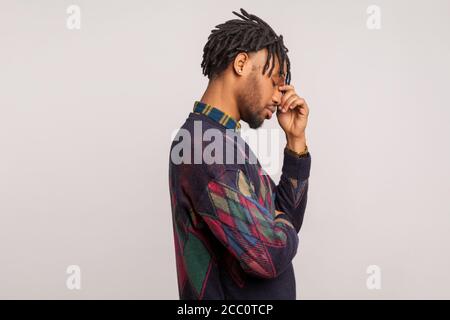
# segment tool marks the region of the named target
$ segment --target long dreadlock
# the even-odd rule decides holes
[[[283,76],[283,67],[285,60],[287,66],[286,83],[290,85],[291,76],[289,59],[287,55],[288,50],[284,45],[282,35],[277,36],[273,29],[264,21],[255,15],[249,14],[241,8],[242,15],[233,11],[232,13],[244,20],[234,19],[218,25],[212,31],[203,50],[203,60],[201,64],[204,75],[211,79],[221,74],[240,52],[247,52],[249,53],[259,51],[260,49],[267,48],[268,52],[267,60],[261,74],[265,74],[270,62],[271,58],[276,56],[280,64],[280,76]],[[270,77],[275,66],[274,58],[269,73]]]

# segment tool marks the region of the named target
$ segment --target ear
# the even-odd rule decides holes
[[[240,52],[235,58],[234,60],[233,67],[234,70],[237,75],[244,75],[247,71],[249,69],[248,67],[250,63],[249,55],[245,52]]]

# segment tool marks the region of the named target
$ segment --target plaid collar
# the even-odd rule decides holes
[[[199,101],[195,101],[194,106],[194,110],[193,108],[194,113],[203,114],[222,125],[228,129],[232,129],[236,131],[240,131],[241,127],[240,123],[233,118],[227,114],[216,108],[208,104]]]

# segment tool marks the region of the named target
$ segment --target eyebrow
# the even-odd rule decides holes
[[[278,73],[274,75],[274,79],[276,83],[279,83],[281,80],[283,84],[285,83],[286,79],[286,77],[284,73],[283,73],[281,77],[278,74]]]

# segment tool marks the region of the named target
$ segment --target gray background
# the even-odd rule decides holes
[[[312,159],[308,205],[295,264],[299,299],[450,298],[450,169],[450,95],[450,1],[445,1],[226,1],[2,1],[0,8],[0,298],[85,299],[103,298],[178,299],[168,183],[168,153],[171,135],[183,122],[196,100],[200,98],[207,84],[200,67],[203,47],[213,26],[235,17],[231,12],[242,7],[267,21],[285,40],[292,64],[292,83],[308,102],[311,110],[307,130],[307,140]],[[82,290],[66,289],[66,267],[79,264],[82,271]],[[368,290],[366,268],[372,264],[380,266],[382,273],[382,290]],[[67,8],[71,3],[81,6],[81,30],[66,29]],[[366,8],[373,3],[381,7],[381,30],[368,30]],[[263,128],[277,128],[275,117]]]

